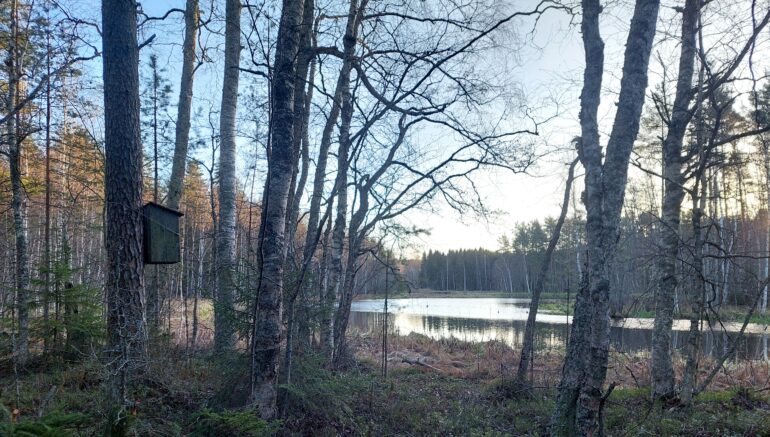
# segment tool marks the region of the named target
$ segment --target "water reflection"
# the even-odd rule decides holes
[[[522,344],[526,321],[528,299],[481,298],[417,298],[413,299],[392,299],[389,303],[389,331],[403,336],[413,332],[437,339],[453,337],[463,341],[478,342],[497,340],[516,348]],[[614,321],[611,331],[611,345],[616,350],[631,354],[649,354],[652,332],[645,320],[635,321]],[[538,314],[535,337],[535,349],[542,350],[565,347],[568,336],[568,321],[565,315]],[[363,300],[354,302],[350,322],[351,327],[365,333],[380,330],[384,321],[383,300]],[[766,326],[754,325],[749,334],[744,335],[737,348],[738,359],[768,360],[768,330]],[[705,331],[702,337],[702,351],[711,356],[719,356],[729,348],[735,333]],[[682,350],[686,345],[687,332],[675,329],[672,334],[673,347]]]

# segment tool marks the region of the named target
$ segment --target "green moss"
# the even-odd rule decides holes
[[[560,315],[566,315],[572,313],[572,307],[568,306],[566,302],[545,302],[539,304],[538,311],[541,312]]]
[[[628,317],[637,318],[654,318],[656,313],[652,310],[648,310],[640,309],[635,311],[628,315]]]
[[[704,392],[698,395],[697,400],[700,403],[724,403],[729,402],[732,397],[734,396],[735,392],[731,390],[727,391],[710,391]]]
[[[193,417],[191,433],[189,435],[195,437],[200,437],[232,435],[257,437],[273,435],[281,426],[280,422],[270,422],[260,419],[255,411],[225,411],[218,413],[206,410],[204,410]]]
[[[620,401],[630,399],[640,399],[649,398],[650,394],[649,388],[615,388],[610,396],[610,400],[615,401]]]
[[[28,437],[38,436],[41,437],[60,437],[75,436],[79,434],[78,431],[89,425],[92,421],[88,416],[76,413],[71,413],[67,414],[55,412],[44,416],[38,419],[23,419],[15,423],[11,419],[11,413],[5,408],[0,405],[0,435],[10,437],[21,436]]]
[[[253,409],[228,407],[216,403],[212,387],[225,387],[228,376],[214,369],[210,361],[199,359],[192,360],[192,369],[182,366],[166,373],[172,376],[150,385],[142,392],[141,407],[131,419],[131,432],[137,435],[192,436],[226,435],[257,436],[274,434],[285,435],[547,435],[549,419],[554,407],[555,390],[539,388],[530,393],[522,393],[507,379],[488,380],[477,376],[460,378],[420,366],[396,367],[384,379],[376,362],[359,362],[345,371],[332,371],[325,367],[323,358],[311,355],[297,356],[290,384],[278,387],[286,408],[283,421],[262,421]],[[743,389],[703,392],[690,407],[650,404],[649,388],[616,388],[605,404],[604,419],[608,435],[659,435],[663,436],[726,435],[770,435],[770,400],[765,392]],[[67,370],[56,370],[26,375],[20,386],[20,423],[11,424],[9,409],[0,409],[0,435],[63,435],[98,435],[103,429],[105,415],[99,365],[95,362],[78,364]],[[3,374],[0,405],[15,406],[15,392],[10,378]],[[52,385],[60,387],[47,408],[48,416],[37,420],[35,413]],[[233,375],[243,375],[247,368],[237,368],[238,360],[233,360]]]

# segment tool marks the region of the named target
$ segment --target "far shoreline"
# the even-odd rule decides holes
[[[403,298],[505,298],[528,299],[531,297],[531,293],[523,292],[483,291],[439,290],[421,289],[416,289],[410,292],[402,291],[394,291],[387,294],[387,297],[392,299]],[[548,300],[566,300],[568,293],[561,293],[545,292],[541,294],[541,299]],[[386,298],[386,293],[376,293],[374,294],[357,294],[353,300],[382,299]],[[569,293],[570,299],[574,299],[574,293]]]
[[[384,294],[361,294],[354,296],[354,301],[386,299],[435,298],[454,298],[458,299],[479,298],[499,298],[530,299],[530,294],[526,292],[474,291],[468,291],[417,289],[410,292],[401,291]],[[541,296],[539,312],[555,315],[571,315],[575,293],[566,293],[544,292]],[[729,332],[738,332],[746,314],[745,308],[728,306],[722,309],[721,321],[714,320],[715,326],[723,324]],[[638,309],[625,314],[610,315],[617,324],[621,319],[631,324],[627,328],[650,329],[645,326],[654,319],[654,312]],[[770,314],[762,314],[754,313],[749,322],[747,333],[766,333],[770,324]],[[688,323],[683,315],[674,315],[679,323]],[[687,331],[690,326],[680,325],[677,330]]]

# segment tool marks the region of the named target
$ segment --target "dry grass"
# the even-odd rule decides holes
[[[471,343],[451,338],[438,340],[412,333],[406,336],[390,336],[389,341],[388,365],[390,369],[404,369],[416,366],[414,362],[419,361],[428,365],[422,367],[427,371],[439,372],[448,376],[488,380],[513,376],[519,359],[519,352],[499,341],[480,343]],[[741,360],[727,362],[708,388],[719,391],[742,387],[761,389],[770,387],[770,362]],[[641,388],[650,386],[650,358],[645,355],[630,355],[611,351],[607,377],[608,384],[614,381],[619,388]],[[564,355],[564,350],[536,351],[531,377],[534,386],[547,389],[555,387],[559,381]],[[375,363],[382,362],[381,339],[380,335],[357,335],[350,340],[358,359]],[[700,363],[699,380],[704,379],[716,364],[712,358],[703,358]],[[681,380],[685,362],[680,355],[673,360],[677,377]]]
[[[194,346],[191,344],[192,339],[194,308],[194,303],[192,298],[185,301],[181,299],[172,299],[167,304],[167,308],[165,308],[166,316],[164,323],[174,344],[183,347],[187,345]],[[197,310],[198,320],[198,332],[194,347],[197,349],[204,349],[210,347],[213,343],[214,326],[213,309],[213,302],[209,299],[198,299],[198,306]]]
[[[415,367],[408,362],[418,360],[431,367],[423,366],[427,371],[436,371],[448,376],[489,380],[496,378],[513,376],[519,359],[519,352],[501,341],[478,343],[467,342],[453,338],[437,340],[413,333],[405,336],[389,335],[388,365],[390,369],[403,369]],[[738,387],[761,389],[770,386],[770,361],[739,360],[726,362],[711,384],[710,390],[726,390]],[[631,355],[613,351],[610,355],[607,378],[608,383],[615,382],[619,388],[635,388],[648,387],[651,381],[649,356],[645,354]],[[552,388],[558,384],[565,351],[554,349],[536,352],[530,377],[535,387]],[[170,333],[175,344],[183,347],[191,341],[193,305],[192,301],[188,300],[186,313],[183,300],[172,300],[171,305]],[[382,362],[381,339],[380,331],[372,333],[355,333],[351,335],[351,345],[358,359],[378,363]],[[213,341],[213,305],[209,299],[198,299],[199,332],[195,347],[200,350],[209,347]],[[705,357],[700,360],[699,380],[705,378],[716,364],[714,359]],[[674,360],[677,379],[681,380],[684,367],[684,358],[677,355]]]

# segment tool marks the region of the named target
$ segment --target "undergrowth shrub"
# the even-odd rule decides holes
[[[53,413],[46,415],[39,419],[35,420],[23,420],[15,422],[11,413],[4,407],[0,405],[0,436],[7,437],[65,437],[78,435],[77,431],[83,427],[91,423],[91,419],[87,416],[82,414],[72,413],[67,414],[61,413]]]
[[[275,421],[269,422],[258,418],[257,413],[251,410],[214,412],[209,410],[203,410],[194,417],[191,426],[190,437],[197,437],[222,436],[246,436],[257,437],[273,435],[280,429],[281,425],[280,421]]]
[[[309,355],[302,357],[295,362],[291,384],[278,386],[283,392],[285,403],[285,415],[306,423],[316,423],[320,426],[331,426],[339,430],[346,429],[355,429],[359,426],[358,417],[352,406],[362,403],[358,395],[372,391],[371,378],[362,373],[369,370],[351,369],[342,373],[337,373],[325,368],[321,357]]]
[[[249,360],[244,356],[231,354],[226,357],[218,357],[213,364],[221,373],[219,380],[218,388],[211,401],[211,405],[218,409],[232,409],[245,407],[250,401],[250,382],[248,377],[243,377],[250,374]]]

